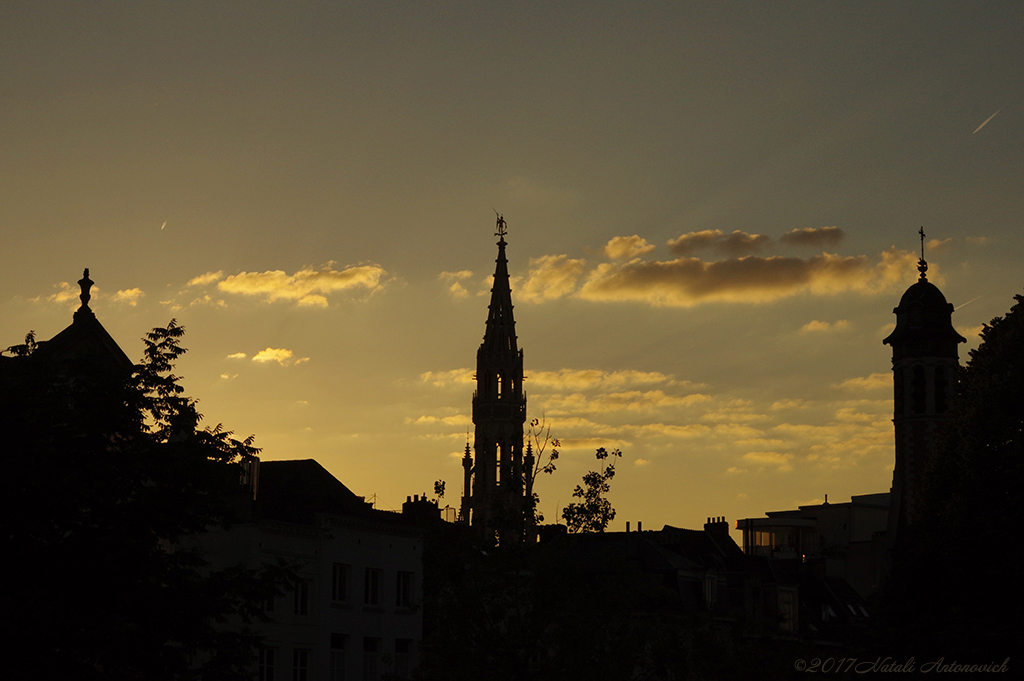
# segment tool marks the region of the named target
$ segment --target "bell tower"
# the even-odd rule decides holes
[[[472,465],[470,467],[468,447],[464,463],[466,471],[462,521],[485,533],[496,531],[502,514],[511,519],[521,514],[524,500],[523,432],[526,415],[526,399],[523,389],[523,351],[518,348],[506,255],[506,223],[500,214],[497,219],[498,252],[484,337],[477,353],[476,376],[477,387],[472,400],[472,418],[475,428]]]
[[[924,476],[939,442],[942,427],[948,418],[947,409],[953,393],[958,365],[958,344],[967,341],[953,327],[951,317],[954,308],[935,285],[927,280],[927,263],[924,258],[924,228],[920,232],[922,246],[918,281],[909,287],[894,310],[897,328],[881,342],[891,346],[894,384],[895,465],[890,501],[889,527],[888,532],[890,545],[917,520],[923,491]]]

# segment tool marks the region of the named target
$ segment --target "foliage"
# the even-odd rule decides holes
[[[147,334],[142,362],[121,372],[86,357],[71,361],[52,360],[30,334],[25,344],[7,349],[14,356],[0,358],[0,413],[6,474],[4,554],[13,570],[0,607],[5,614],[4,639],[23,652],[11,663],[28,665],[34,678],[116,679],[246,678],[255,639],[247,630],[233,633],[218,625],[229,618],[243,625],[261,617],[257,604],[276,591],[282,575],[274,571],[210,570],[197,552],[186,548],[182,540],[231,519],[233,510],[245,504],[241,467],[258,453],[251,436],[240,441],[219,425],[201,430],[195,400],[188,398],[171,368],[186,350],[179,343],[185,329],[174,321]]]
[[[622,457],[621,451],[616,449],[609,453],[605,448],[597,448],[596,459],[602,463],[600,471],[591,471],[583,476],[583,486],[577,485],[572,496],[582,501],[570,503],[561,513],[570,533],[589,532],[604,532],[610,522],[615,516],[615,510],[604,496],[610,491],[610,482],[615,474],[614,461],[605,463],[608,457]]]

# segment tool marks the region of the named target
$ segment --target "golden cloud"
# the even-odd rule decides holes
[[[969,236],[965,237],[965,241],[970,244],[975,245],[987,245],[990,241],[988,237],[982,236]]]
[[[239,352],[231,354],[230,354],[226,357],[229,359],[245,359],[247,356],[247,354],[243,352]]]
[[[956,327],[957,331],[970,341],[975,336],[980,337],[986,325],[976,325],[978,326],[966,327]]]
[[[793,454],[770,451],[766,452],[749,452],[743,455],[743,459],[751,462],[778,466],[778,471],[788,471],[793,469],[789,462],[793,459]]]
[[[454,385],[460,385],[471,384],[475,381],[473,369],[464,368],[446,371],[434,372],[429,371],[420,374],[420,380],[424,382],[430,383],[437,387],[448,387]]]
[[[269,347],[252,356],[252,361],[262,363],[273,362],[275,361],[284,366],[294,365],[309,361],[308,357],[293,359],[294,353],[290,350],[282,348],[273,348]]]
[[[219,281],[223,276],[223,271],[221,270],[214,272],[207,272],[207,273],[193,278],[186,283],[186,287],[203,286]]]
[[[912,253],[892,249],[882,253],[880,261],[873,266],[865,256],[845,257],[825,253],[808,259],[788,257],[745,257],[711,262],[693,258],[682,258],[670,261],[632,262],[623,264],[603,263],[593,271],[577,295],[584,299],[598,301],[639,301],[655,306],[688,307],[711,301],[762,303],[801,293],[824,295],[850,291],[876,293],[913,279],[915,258]]]
[[[789,245],[821,248],[835,246],[845,238],[845,233],[841,228],[830,226],[817,228],[804,228],[794,229],[778,238],[780,243]]]
[[[824,332],[842,330],[848,329],[851,323],[847,320],[839,320],[833,323],[818,320],[814,320],[802,326],[800,331],[813,333],[818,332]]]
[[[530,258],[528,275],[519,287],[516,295],[519,300],[525,302],[539,302],[558,299],[573,292],[584,268],[585,259],[570,259],[565,255],[555,255]]]
[[[451,416],[441,417],[425,415],[419,417],[415,419],[407,419],[407,422],[417,425],[426,425],[441,424],[453,426],[455,425],[462,426],[472,424],[471,416],[463,414],[459,414]]]
[[[760,252],[770,243],[771,239],[765,235],[747,233],[737,229],[728,235],[719,230],[715,229],[688,233],[667,241],[671,253],[678,256],[688,256],[700,250],[711,249],[725,254],[734,257]]]
[[[596,449],[601,447],[608,449],[622,448],[624,446],[628,445],[628,442],[616,439],[593,437],[583,437],[579,438],[560,438],[561,447],[560,451],[579,449]]]
[[[460,270],[462,271],[452,272],[444,271],[440,273],[438,278],[444,282],[451,282],[448,291],[455,297],[464,298],[469,296],[468,292],[461,282],[463,279],[467,279],[473,277],[473,272],[469,270]]]
[[[631,259],[655,250],[655,245],[649,243],[643,238],[637,235],[630,236],[618,236],[611,239],[605,246],[604,251],[607,256],[613,259]]]
[[[561,369],[556,371],[543,371],[531,372],[528,376],[531,385],[548,388],[580,390],[599,387],[603,388],[614,387],[620,387],[628,385],[673,382],[671,376],[658,372],[647,372],[632,370],[607,371],[596,369],[575,370],[571,369]]]
[[[119,290],[114,294],[113,299],[116,302],[121,302],[126,303],[132,307],[136,306],[139,299],[145,296],[144,292],[138,288],[132,288],[125,290]]]
[[[352,266],[337,272],[330,264],[319,269],[306,267],[290,275],[280,270],[260,272],[244,272],[226,277],[217,283],[218,288],[225,292],[244,295],[262,296],[266,301],[290,300],[304,306],[327,307],[327,295],[335,292],[359,288],[373,292],[381,288],[381,280],[387,273],[377,265]],[[211,282],[212,273],[195,278]]]
[[[569,413],[593,413],[619,411],[648,411],[659,408],[681,408],[711,400],[710,396],[698,393],[682,396],[669,395],[660,390],[644,391],[628,391],[603,394],[589,398],[580,393],[575,393],[567,396],[559,395],[548,396],[544,401],[545,406],[552,414]]]
[[[893,383],[892,375],[888,372],[877,372],[865,377],[857,377],[846,380],[838,384],[838,388],[862,390],[888,389],[892,387]]]
[[[53,302],[58,303],[75,302],[79,302],[80,288],[67,282],[61,282],[55,286],[58,290],[54,293],[48,296],[39,296],[29,299],[33,302]],[[99,287],[93,286],[90,294],[95,297]]]

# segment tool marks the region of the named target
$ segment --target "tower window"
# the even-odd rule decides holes
[[[911,390],[912,412],[915,414],[921,414],[925,413],[926,407],[926,384],[925,371],[923,366],[914,366],[911,384]]]
[[[896,368],[894,374],[894,409],[895,415],[900,416],[904,415],[904,391],[905,389],[903,377],[903,368]]]
[[[935,368],[935,405],[936,413],[942,414],[946,412],[947,408],[947,385],[946,372],[944,367],[939,366]]]

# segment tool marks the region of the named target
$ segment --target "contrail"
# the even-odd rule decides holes
[[[982,297],[983,297],[983,295],[977,297],[958,306],[954,308],[954,311],[958,310],[974,302]]]
[[[1002,110],[1000,109],[994,113],[973,131],[972,135],[976,133],[982,129],[989,122]]]

